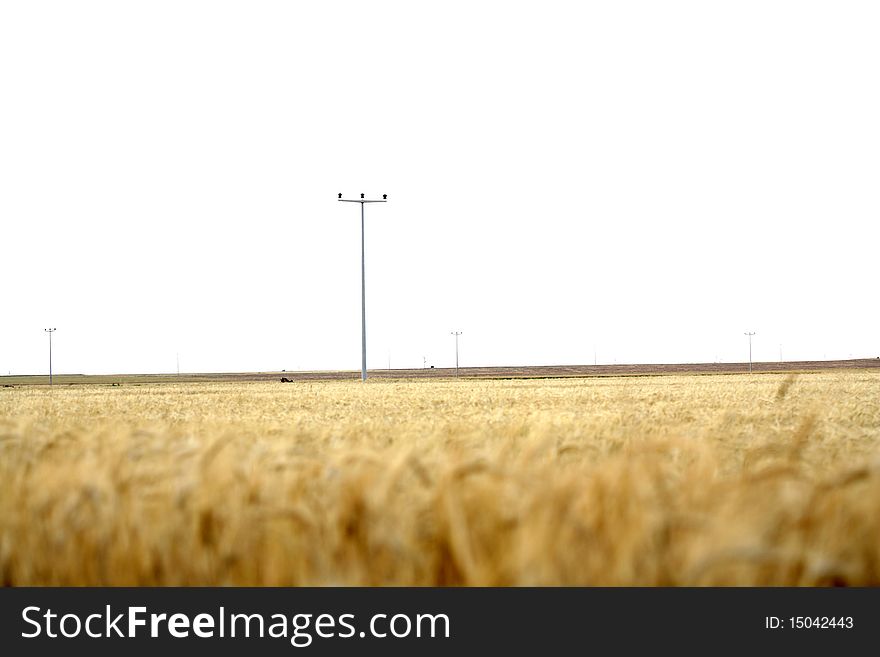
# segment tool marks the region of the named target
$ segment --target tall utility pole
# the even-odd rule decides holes
[[[342,193],[338,193],[338,201],[343,202],[356,202],[361,204],[361,244],[362,266],[362,369],[362,381],[366,381],[367,377],[366,335],[365,289],[365,263],[364,218],[364,203],[374,203],[387,202],[387,194],[383,194],[381,200],[366,200],[364,193],[360,194],[360,199],[342,199]]]
[[[43,330],[49,334],[49,372],[50,386],[53,385],[52,362],[52,334],[58,329],[54,328],[48,328]]]
[[[459,375],[459,356],[458,341],[458,337],[463,333],[461,332],[455,331],[450,333],[455,336],[456,354],[456,377],[460,376]]]
[[[748,336],[749,342],[749,373],[752,373],[752,338],[755,334],[755,332],[747,332],[743,334]]]

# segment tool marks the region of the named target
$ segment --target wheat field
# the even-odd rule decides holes
[[[412,380],[355,382],[170,384],[106,386],[29,386],[0,390],[0,581],[4,585],[792,585],[880,585],[880,372],[853,371],[792,374],[627,377],[542,380]]]

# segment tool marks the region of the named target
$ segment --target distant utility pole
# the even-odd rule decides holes
[[[43,330],[49,334],[49,372],[50,386],[53,385],[52,362],[52,334],[58,329],[54,328],[48,328]]]
[[[366,200],[364,193],[360,194],[360,199],[342,199],[342,193],[338,193],[338,201],[343,202],[356,202],[361,204],[361,228],[362,274],[362,381],[366,381],[367,377],[366,335],[365,289],[365,269],[364,224],[364,203],[387,202],[387,194],[383,194],[381,200]]]
[[[426,356],[423,356],[423,369],[427,369],[426,360]]]
[[[779,361],[782,362],[783,362],[782,350],[782,346],[780,343],[779,348]]]
[[[752,338],[755,334],[755,332],[745,332],[744,335],[748,336],[749,342],[749,373],[752,373]]]
[[[179,356],[179,351],[176,355],[177,376],[179,377],[180,375]]]
[[[458,341],[458,337],[463,333],[461,332],[455,331],[450,333],[455,336],[456,352],[456,377],[460,376],[459,375],[459,356]]]

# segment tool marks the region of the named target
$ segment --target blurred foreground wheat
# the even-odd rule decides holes
[[[18,585],[880,585],[880,376],[872,371],[792,375],[686,376],[528,381],[410,381],[214,384],[0,389],[0,584]]]

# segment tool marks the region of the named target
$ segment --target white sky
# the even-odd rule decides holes
[[[335,202],[337,192],[390,196],[387,205],[367,205],[367,299],[369,367],[413,367],[454,365],[454,330],[461,330],[461,364],[592,364],[634,362],[743,361],[749,356],[744,330],[754,330],[755,360],[804,359],[880,356],[880,309],[876,292],[880,204],[880,3],[846,1],[370,2],[0,1],[0,374],[46,372],[47,327],[54,326],[54,372],[174,372],[177,352],[183,372],[360,368],[360,206]]]

